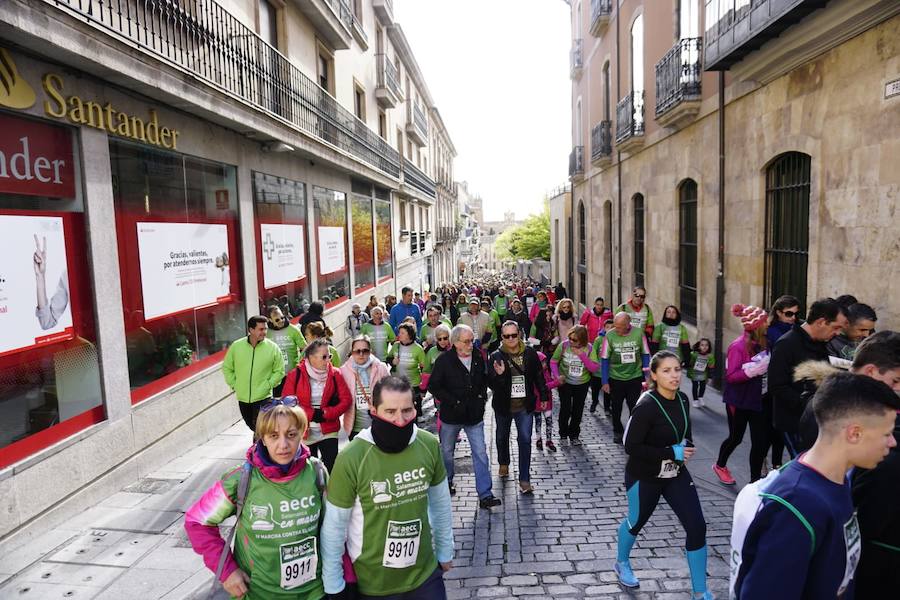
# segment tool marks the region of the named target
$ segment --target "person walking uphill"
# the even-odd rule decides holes
[[[232,343],[227,352],[222,365],[222,371],[226,384],[235,392],[242,417],[250,430],[255,432],[257,416],[261,405],[272,398],[274,388],[282,383],[285,375],[284,358],[278,344],[266,338],[268,329],[266,316],[253,316],[248,321],[247,329],[248,335]]]
[[[343,427],[351,440],[363,430],[371,426],[370,410],[371,406],[372,390],[379,381],[389,375],[389,367],[381,361],[372,353],[371,340],[366,335],[360,335],[352,340],[350,357],[340,369],[341,374],[353,398],[351,406],[342,416]]]
[[[471,448],[476,487],[481,508],[489,508],[500,505],[501,501],[492,494],[492,485],[484,434],[484,413],[487,400],[487,375],[484,361],[480,352],[474,350],[475,333],[466,325],[457,325],[451,331],[450,341],[453,347],[439,355],[432,369],[428,384],[428,389],[439,405],[439,414],[442,424],[439,437],[451,495],[456,491],[453,483],[454,469],[454,453],[458,434],[464,430]]]
[[[636,286],[632,291],[631,297],[617,308],[616,313],[624,312],[628,314],[632,327],[642,330],[648,337],[652,335],[655,328],[655,323],[652,311],[649,306],[645,303],[647,293],[645,288],[641,286]]]
[[[650,359],[648,344],[642,329],[631,325],[631,319],[626,312],[618,312],[614,319],[614,328],[607,332],[603,339],[600,352],[602,391],[610,396],[613,423],[614,443],[621,443],[624,430],[621,420],[623,404],[627,402],[630,411],[634,410],[635,405],[640,395],[645,378],[644,371],[649,367]]]
[[[535,350],[525,345],[521,329],[514,321],[505,321],[501,328],[501,348],[492,354],[488,362],[489,385],[493,393],[492,400],[496,423],[496,442],[500,477],[508,475],[510,462],[509,441],[512,422],[516,423],[518,449],[518,483],[522,493],[529,494],[533,492],[530,476],[531,440],[534,412],[537,401],[546,401],[549,395],[543,375],[541,362]]]
[[[698,495],[685,463],[694,456],[688,397],[679,390],[682,376],[681,360],[674,354],[663,350],[654,356],[650,364],[650,390],[642,395],[629,419],[624,441],[628,458],[625,469],[625,486],[628,502],[628,514],[619,527],[617,560],[614,567],[620,583],[627,588],[636,588],[640,584],[630,565],[630,553],[638,534],[654,512],[660,497],[664,497],[684,527],[686,534],[685,548],[694,599],[713,600],[713,595],[707,590],[706,579],[707,554],[706,537],[706,525]]]
[[[551,371],[559,383],[560,410],[559,415],[559,434],[561,443],[568,438],[572,445],[580,445],[580,427],[586,398],[592,373],[598,370],[599,364],[589,356],[592,351],[587,341],[587,329],[581,325],[575,325],[568,333],[568,338],[557,347],[550,362]]]
[[[401,289],[401,302],[396,304],[389,309],[389,323],[395,333],[399,333],[398,330],[399,326],[406,317],[413,317],[416,323],[416,332],[422,329],[422,313],[420,307],[413,302],[413,290],[407,286]]]

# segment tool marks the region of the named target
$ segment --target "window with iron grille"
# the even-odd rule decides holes
[[[697,202],[698,194],[696,182],[689,179],[682,183],[679,189],[679,288],[680,296],[679,301],[682,318],[688,323],[697,323],[697,262],[698,258],[697,229]]]
[[[585,207],[583,201],[580,201],[578,211],[578,245],[579,249],[578,262],[579,279],[578,300],[581,304],[586,304],[586,224]]]
[[[809,209],[811,156],[798,152],[789,152],[778,157],[766,170],[766,216],[764,297],[767,307],[771,307],[779,296],[789,294],[799,299],[801,313],[805,310],[806,300],[809,233]]]
[[[645,246],[644,225],[644,197],[640,194],[635,194],[632,199],[633,203],[634,224],[633,225],[634,250],[633,265],[635,285],[644,286],[644,250]]]

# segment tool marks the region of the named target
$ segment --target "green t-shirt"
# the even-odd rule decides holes
[[[508,311],[509,298],[506,296],[501,296],[497,295],[494,302],[495,309],[499,316],[504,317]]]
[[[423,348],[419,344],[414,342],[406,347],[398,342],[393,344],[388,354],[388,358],[386,362],[392,366],[392,372],[396,375],[401,376],[405,376],[415,388],[421,384],[421,374],[428,371],[428,360]],[[399,357],[399,364],[395,365],[392,362],[394,357]]]
[[[419,333],[418,340],[423,345],[429,342],[428,338],[433,335],[433,331],[437,328],[432,326],[426,322],[423,325]],[[445,325],[452,330],[452,325],[448,319],[440,319],[439,324]],[[431,343],[437,343],[432,338]]]
[[[648,325],[652,330],[655,326],[654,318],[650,307],[645,303],[639,311],[635,311],[629,302],[621,304],[614,313],[622,312],[626,312],[629,316],[631,320],[631,327],[639,329],[643,331]]]
[[[365,595],[381,596],[406,593],[421,586],[438,566],[432,543],[432,534],[428,516],[428,488],[446,484],[446,474],[437,437],[417,427],[413,442],[400,453],[385,453],[372,444],[370,430],[364,430],[338,454],[328,486],[328,501],[340,508],[351,509],[347,547],[359,584],[359,591]]]
[[[436,344],[430,348],[426,354],[427,362],[426,368],[422,371],[425,373],[431,374],[434,364],[438,357],[442,352]]]
[[[391,326],[383,321],[381,325],[375,325],[370,322],[362,325],[361,329],[361,333],[370,337],[372,342],[372,350],[376,357],[383,361],[387,358],[389,345],[397,338]]]
[[[331,361],[334,367],[341,368],[342,362],[339,351],[333,346],[329,346],[331,357]]]
[[[610,364],[609,371],[610,378],[619,381],[626,381],[643,377],[643,354],[649,354],[649,349],[642,329],[633,326],[625,336],[618,335],[615,330],[610,330],[602,337],[601,348],[599,354],[600,359],[608,359]]]
[[[249,593],[243,597],[247,600],[286,599],[297,600],[318,600],[324,596],[318,535],[320,514],[322,507],[321,496],[317,487],[315,469],[309,460],[305,469],[292,480],[281,483],[270,481],[254,468],[250,477],[250,483],[235,538],[234,555],[239,566],[250,578]],[[236,498],[241,472],[238,468],[225,477],[222,483],[229,498]],[[230,512],[220,515],[222,520],[235,513],[232,504]]]
[[[716,364],[715,355],[711,353],[702,355],[695,351],[692,351],[688,368],[688,376],[691,380],[698,381],[706,381],[708,378],[709,370],[714,369]]]
[[[285,373],[296,367],[299,362],[300,355],[307,344],[306,340],[300,331],[296,326],[290,324],[279,330],[269,328],[266,336],[278,345],[284,359]]]
[[[681,344],[689,341],[687,329],[681,324],[672,326],[661,323],[655,326],[652,338],[654,343],[659,344],[659,349],[671,351],[677,355],[680,361],[684,359],[681,352]]]
[[[588,370],[579,356],[571,348],[568,341],[558,345],[554,353],[552,359],[558,362],[560,374],[564,375],[567,384],[577,385],[587,383],[590,379],[592,373]],[[589,347],[583,350],[588,354],[590,350]]]

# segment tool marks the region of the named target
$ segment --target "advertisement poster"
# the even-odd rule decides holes
[[[0,215],[0,293],[0,355],[10,354],[46,344],[72,339],[74,332],[70,302],[66,247],[62,216]]]
[[[272,288],[299,280],[306,276],[305,266],[304,229],[302,225],[271,224],[264,223],[260,225],[260,236],[263,276],[263,284],[266,289]]]
[[[344,242],[344,236],[345,229],[341,227],[320,226],[318,229],[318,244],[320,271],[320,275],[327,275],[344,269],[346,265],[346,256]]]
[[[228,252],[228,235],[227,226],[223,224],[185,223],[153,223],[137,222],[137,231],[143,303],[145,321],[216,303],[230,297],[230,259]]]

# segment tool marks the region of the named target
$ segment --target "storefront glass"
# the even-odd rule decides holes
[[[0,234],[0,396],[0,469],[106,418],[101,389],[92,280],[89,265],[80,162],[71,129],[0,113]]]
[[[377,257],[378,265],[377,272],[378,282],[382,283],[392,278],[394,274],[393,269],[393,265],[391,229],[391,206],[389,200],[382,200],[376,199],[374,203],[376,230]]]
[[[301,315],[304,306],[311,302],[308,262],[307,236],[306,187],[303,183],[254,171],[253,176],[253,192],[257,231],[257,256],[260,303],[259,314],[266,314],[267,306],[278,305],[290,318]]]
[[[375,284],[375,265],[372,198],[362,195],[354,194],[351,201],[353,229],[353,262],[355,278],[355,293],[359,294],[373,288]]]
[[[347,198],[346,193],[313,186],[313,195],[318,263],[317,267],[319,300],[328,308],[335,306],[349,298],[349,271],[347,261]]]
[[[110,147],[128,361],[133,403],[143,400],[221,361],[229,343],[245,334],[245,309],[241,291],[240,248],[235,167],[124,142],[110,141]]]

